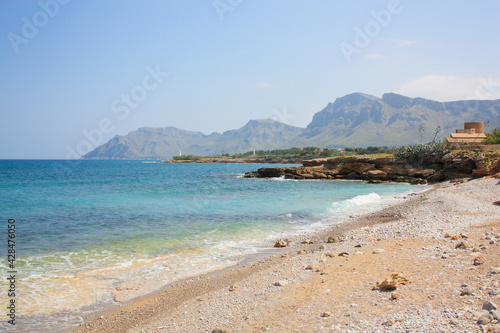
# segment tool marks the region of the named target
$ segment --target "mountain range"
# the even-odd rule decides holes
[[[420,143],[420,126],[424,128],[424,142],[432,140],[435,129],[440,128],[438,139],[446,137],[457,129],[463,128],[463,122],[480,121],[488,124],[486,131],[500,127],[500,100],[469,100],[449,102],[441,102],[420,98],[412,98],[393,93],[386,93],[381,98],[361,93],[353,93],[337,99],[315,114],[310,124],[305,128],[291,126],[271,119],[259,120],[251,120],[241,128],[220,133],[205,134],[171,127],[158,128],[144,127],[123,136],[117,135],[105,144],[84,155],[82,159],[140,159],[147,160],[168,159],[181,153],[185,155],[211,155],[229,153],[243,153],[254,149],[263,150],[312,146],[329,148],[379,146],[393,146]]]

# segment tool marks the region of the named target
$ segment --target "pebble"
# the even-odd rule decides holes
[[[280,281],[274,282],[273,285],[276,286],[281,287],[279,286],[283,287],[289,284],[288,281],[282,280]]]
[[[482,265],[486,262],[485,258],[481,256],[477,257],[473,260],[473,263],[475,266]]]
[[[467,286],[463,288],[460,294],[460,296],[468,296],[473,295],[474,289],[472,287],[468,286]]]
[[[490,313],[495,320],[500,321],[500,310],[491,310]]]
[[[491,296],[495,296],[500,294],[500,289],[493,289],[491,290],[490,290],[486,293]]]
[[[498,308],[498,306],[494,303],[490,301],[485,301],[483,304],[482,309],[485,310],[491,311],[492,310],[497,310]]]
[[[392,292],[391,295],[390,299],[393,300],[399,300],[403,298],[403,295],[399,293],[395,292]]]
[[[489,313],[488,314],[484,314],[479,317],[477,321],[478,324],[484,325],[490,323],[493,318]]]

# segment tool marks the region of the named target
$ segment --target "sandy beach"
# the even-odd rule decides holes
[[[499,310],[500,296],[500,206],[492,204],[500,199],[500,180],[496,178],[484,178],[458,183],[446,182],[434,185],[428,192],[411,195],[402,203],[365,216],[352,216],[327,232],[292,239],[293,245],[271,251],[268,256],[259,259],[251,258],[235,267],[184,281],[110,310],[95,314],[71,332],[360,332],[500,332]],[[397,273],[405,284],[389,283],[393,290],[373,290],[377,283]]]

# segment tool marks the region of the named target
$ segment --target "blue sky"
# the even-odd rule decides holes
[[[0,158],[61,158],[72,157],[103,144],[116,135],[124,135],[140,127],[156,127],[173,126],[208,134],[241,127],[250,119],[271,118],[293,125],[305,127],[315,114],[337,98],[353,92],[362,92],[378,96],[390,92],[445,101],[464,99],[500,99],[500,1],[429,1],[391,0],[387,1],[277,0],[210,0],[148,1],[44,0],[37,1],[3,0],[0,4],[0,116]]]

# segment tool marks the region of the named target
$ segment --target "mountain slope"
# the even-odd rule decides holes
[[[272,120],[252,120],[240,129],[206,135],[202,133],[183,130],[172,127],[160,128],[141,128],[124,136],[116,136],[108,142],[85,155],[83,159],[167,159],[177,155],[182,150],[182,155],[211,155],[227,153],[247,152],[253,149],[266,150],[282,148],[315,146],[320,147],[340,147],[393,146],[420,143],[419,127],[424,126],[424,143],[432,140],[434,130],[440,125],[441,129],[438,139],[446,137],[457,129],[463,128],[463,123],[473,121],[489,122],[486,132],[500,127],[500,100],[477,100],[446,102],[439,102],[422,98],[411,98],[392,93],[383,94],[382,98],[360,93],[353,93],[337,99],[315,115],[306,129],[291,126]]]
[[[434,130],[440,125],[441,129],[439,140],[448,135],[456,129],[463,128],[463,122],[476,121],[489,122],[488,130],[500,127],[500,100],[488,101],[470,101],[440,102],[419,98],[411,98],[392,93],[385,94],[380,98],[364,94],[354,93],[337,99],[334,103],[330,103],[321,111],[315,114],[312,121],[303,133],[288,144],[299,147],[309,146],[332,147],[359,146],[388,146],[420,143],[419,128],[422,124],[425,130],[424,137],[424,142],[432,140]]]
[[[214,133],[207,135],[200,132],[193,132],[172,127],[160,128],[141,128],[124,136],[117,135],[105,144],[84,155],[83,159],[168,159],[182,151],[182,155],[212,155],[216,154],[245,152],[255,149],[274,149],[285,144],[303,132],[303,128],[294,127],[272,120],[252,120],[240,129],[227,131],[222,134]]]

